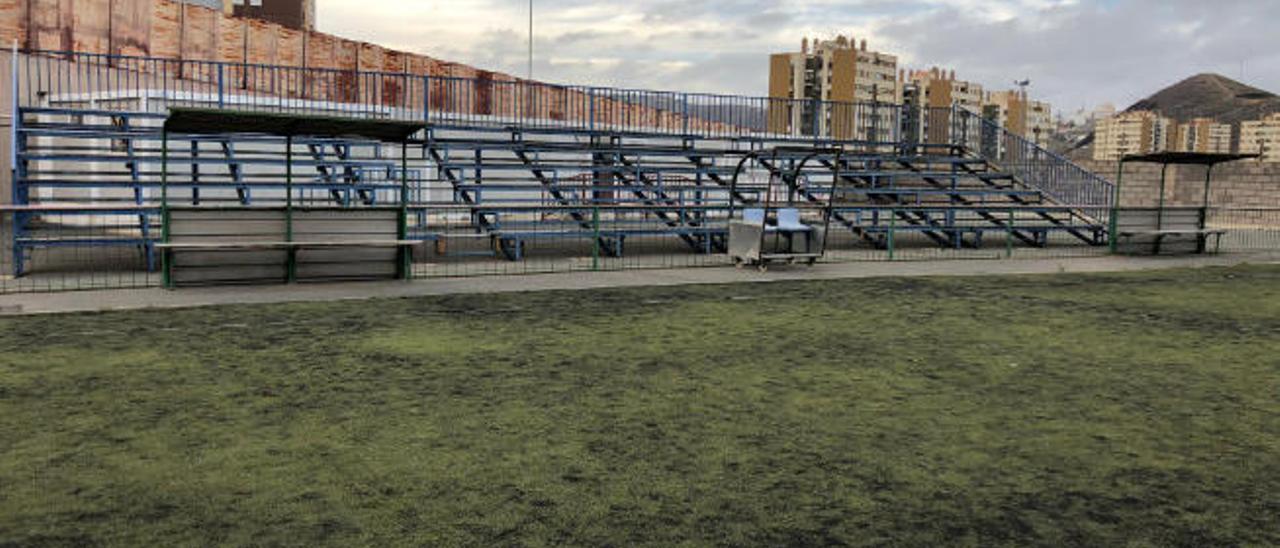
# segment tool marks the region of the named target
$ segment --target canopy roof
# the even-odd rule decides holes
[[[1154,154],[1136,155],[1129,155],[1122,158],[1122,163],[1152,163],[1166,165],[1198,165],[1209,166],[1241,160],[1259,158],[1259,154],[1228,154],[1184,152],[1163,152]]]
[[[290,114],[271,112],[192,108],[172,108],[164,126],[165,130],[172,133],[195,134],[246,133],[286,136],[298,136],[336,138],[364,138],[387,142],[406,142],[413,135],[426,127],[420,122],[394,121],[358,118]]]

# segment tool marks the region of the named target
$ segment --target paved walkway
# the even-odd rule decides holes
[[[640,270],[593,273],[587,272],[487,277],[423,279],[412,282],[387,282],[199,288],[170,291],[159,289],[91,291],[0,296],[0,315],[64,313],[152,308],[175,308],[219,305],[396,298],[454,294],[590,289],[620,287],[763,282],[916,276],[962,276],[1113,272],[1212,266],[1228,266],[1246,263],[1280,263],[1280,255],[1226,255],[1209,257],[1112,257],[1046,260],[985,260],[906,262],[867,262],[824,264],[813,267],[781,267],[765,273],[722,267],[661,270]]]

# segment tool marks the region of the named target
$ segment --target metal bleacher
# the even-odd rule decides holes
[[[433,76],[370,74],[372,83],[402,77],[405,94],[388,105],[386,93],[374,93],[376,105],[265,97],[248,91],[159,89],[155,74],[114,95],[132,100],[108,102],[57,88],[58,79],[39,74],[101,61],[86,57],[70,62],[29,54],[16,85],[14,204],[19,207],[13,232],[14,274],[23,275],[32,249],[111,246],[137,250],[154,269],[162,165],[167,155],[169,199],[193,206],[278,205],[284,185],[286,150],[279,138],[248,134],[162,137],[160,129],[168,106],[191,104],[207,107],[287,111],[335,111],[348,115],[422,121],[423,129],[405,166],[385,143],[347,139],[295,139],[292,166],[303,204],[334,206],[373,205],[398,201],[402,174],[410,180],[411,238],[424,241],[469,237],[486,242],[477,252],[512,261],[528,257],[528,242],[594,242],[605,254],[622,256],[629,238],[664,238],[696,254],[725,252],[730,207],[762,199],[770,177],[783,178],[790,198],[811,206],[802,212],[811,218],[830,202],[833,230],[844,229],[859,246],[885,247],[894,233],[913,233],[932,246],[960,249],[980,248],[996,238],[1036,247],[1057,244],[1104,246],[1112,197],[1109,183],[966,111],[950,110],[951,138],[945,143],[923,143],[904,128],[894,128],[888,138],[807,134],[766,121],[766,114],[796,106],[755,98],[719,98],[741,123],[712,123],[686,113],[705,96],[662,94],[662,102],[643,93],[580,87],[582,120],[555,114],[518,115],[457,109],[427,95],[440,87]],[[685,112],[674,123],[640,123],[605,115],[605,100],[612,108],[643,109]],[[752,152],[743,182],[729,186],[737,164]],[[795,170],[806,150],[840,150],[841,154],[824,153]],[[449,86],[474,94],[481,83],[449,81]],[[235,70],[234,64],[182,73],[186,74]],[[76,230],[93,223],[95,231]]]
[[[154,246],[160,237],[160,202],[163,114],[41,107],[18,109],[15,192],[15,204],[29,208],[15,219],[13,248],[16,274],[20,276],[32,250],[43,248],[122,246],[137,248],[145,255],[148,269],[156,268]],[[169,176],[167,182],[170,194],[191,206],[272,205],[283,201],[285,153],[282,139],[251,135],[183,136],[180,146],[171,140],[168,148]],[[294,183],[304,203],[345,205],[357,201],[373,206],[379,199],[398,201],[400,162],[380,157],[382,148],[378,143],[328,139],[299,140],[295,146],[314,152],[293,159],[294,170],[311,177]],[[75,229],[88,224],[97,227],[91,231]]]

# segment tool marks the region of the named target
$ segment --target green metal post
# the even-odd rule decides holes
[[[1163,164],[1162,169],[1159,190],[1159,194],[1157,218],[1157,230],[1163,230],[1163,218],[1166,199],[1165,197],[1167,178],[1167,173],[1169,164]]]
[[[286,243],[293,243],[293,169],[292,160],[293,136],[286,136],[286,206],[285,215]],[[297,278],[296,259],[296,249],[289,245],[287,249],[287,283],[295,283]]]
[[[1204,254],[1207,250],[1207,241],[1208,235],[1203,232],[1207,229],[1207,223],[1209,216],[1209,205],[1211,178],[1214,165],[1210,164],[1206,169],[1203,201],[1200,216],[1200,221],[1198,229],[1202,231],[1199,237],[1199,252]],[[1220,247],[1220,238],[1218,238],[1219,244]]]
[[[1210,198],[1210,189],[1212,173],[1214,166],[1209,164],[1206,171],[1203,201],[1203,208],[1207,210],[1209,208]]]
[[[1116,254],[1118,251],[1118,225],[1120,210],[1121,188],[1124,170],[1124,160],[1120,159],[1115,185],[1113,200],[1109,222],[1109,249],[1111,254]]]
[[[402,242],[408,240],[408,210],[407,205],[409,198],[407,164],[407,142],[402,142],[400,210],[398,217],[398,239]],[[412,279],[412,249],[403,245],[398,245],[400,278],[405,280]]]
[[[162,145],[161,158],[162,162],[161,183],[161,196],[162,242],[166,244],[170,243],[170,216],[168,204],[168,133],[166,129],[162,129]],[[166,288],[173,288],[173,283],[171,270],[172,262],[170,251],[166,246],[161,253],[162,269],[162,285]]]
[[[598,271],[600,266],[600,220],[598,198],[593,198],[593,205],[592,217],[593,233],[592,268],[593,271]]]
[[[890,209],[889,229],[887,242],[888,260],[892,262],[895,258],[896,210]]]
[[[1006,241],[1006,258],[1012,258],[1014,250],[1014,246],[1013,242],[1014,236],[1015,214],[1015,210],[1011,208],[1008,214]]]
[[[1165,163],[1162,167],[1161,177],[1159,189],[1159,198],[1157,214],[1157,231],[1163,230],[1163,221],[1165,206],[1165,196],[1167,177],[1167,173],[1169,164]],[[1160,256],[1161,238],[1157,237],[1153,247],[1153,255]]]

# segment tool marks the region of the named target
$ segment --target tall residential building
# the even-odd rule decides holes
[[[266,20],[290,28],[298,30],[315,30],[316,10],[315,0],[227,0],[233,5],[233,15],[240,17],[248,17]]]
[[[1096,161],[1117,161],[1128,155],[1157,153],[1167,151],[1171,140],[1172,124],[1170,120],[1150,111],[1125,112],[1100,121],[1096,125],[1093,156]]]
[[[888,141],[892,137],[896,116],[895,109],[874,107],[878,104],[901,104],[902,92],[897,79],[897,56],[869,50],[865,39],[859,45],[851,38],[839,36],[833,40],[813,41],[812,48],[809,39],[804,39],[800,52],[773,54],[770,60],[769,95],[771,99],[768,118],[768,129],[774,133],[801,135],[821,135],[841,139]],[[818,101],[830,101],[836,104],[824,105]]]
[[[929,70],[903,71],[899,75],[902,83],[904,105],[911,107],[906,111],[915,117],[913,132],[920,142],[933,143],[953,143],[951,133],[954,127],[951,123],[952,108],[960,108],[980,114],[982,110],[984,95],[982,85],[957,79],[955,70],[947,71],[935,67]],[[973,136],[975,143],[981,133],[975,130]]]
[[[1246,154],[1262,154],[1262,161],[1269,162],[1280,162],[1280,113],[1273,113],[1259,120],[1253,121],[1246,121],[1241,123],[1240,152]]]
[[[1217,123],[1214,119],[1204,118],[1196,118],[1187,123],[1178,125],[1171,149],[1180,152],[1217,153],[1230,153],[1232,149],[1232,125]]]
[[[928,70],[902,71],[900,78],[903,82],[904,102],[910,102],[929,107],[949,108],[953,106],[962,107],[974,112],[980,112],[984,99],[983,88],[980,84],[959,80],[954,70],[948,71],[935,68]]]
[[[1089,113],[1088,121],[1095,123],[1114,116],[1117,114],[1117,109],[1113,103],[1104,103],[1096,107]]]
[[[1010,132],[1022,136],[1037,144],[1044,144],[1056,130],[1056,125],[1053,119],[1051,106],[1047,102],[1030,100],[1025,92],[1014,90],[988,93],[983,109],[983,115]]]

